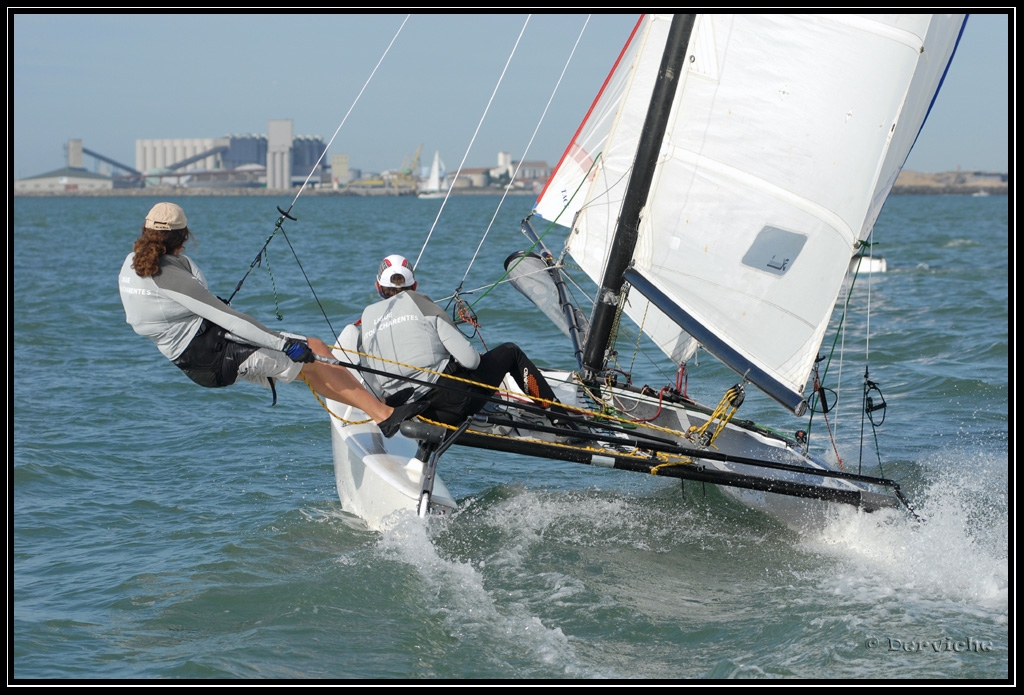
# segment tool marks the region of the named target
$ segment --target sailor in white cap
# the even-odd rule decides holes
[[[363,365],[392,375],[363,374],[369,388],[388,402],[427,401],[430,405],[422,414],[426,418],[456,425],[480,409],[500,385],[506,374],[511,374],[524,393],[536,399],[539,406],[545,409],[558,401],[540,371],[515,343],[504,343],[483,354],[479,353],[441,308],[427,296],[416,291],[418,286],[412,266],[405,257],[395,254],[385,258],[378,268],[376,287],[383,300],[366,307],[360,320],[361,361]],[[489,388],[473,386],[454,379],[439,380],[442,373],[489,385]],[[565,414],[564,408],[556,405],[555,412]]]

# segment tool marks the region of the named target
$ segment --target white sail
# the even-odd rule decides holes
[[[627,109],[642,123],[665,41],[665,26],[660,24],[660,41],[645,51],[640,50],[652,25],[642,19],[638,22],[580,126],[545,185],[535,205],[535,212],[545,219],[569,227],[587,195],[587,189],[581,187],[592,182],[598,174],[609,171],[604,148],[616,117],[625,117]],[[633,85],[633,79],[638,73],[637,60],[653,61],[653,71],[640,77],[643,86]],[[601,188],[606,190],[615,184],[626,185],[619,168],[619,177],[612,179],[606,178]],[[639,134],[637,127],[632,145],[623,145],[623,150],[635,149]],[[616,214],[620,200],[616,198],[612,215]],[[625,167],[632,165],[631,156]],[[600,167],[596,166],[601,157]]]
[[[600,282],[619,211],[666,41],[668,21],[652,22],[640,18],[587,115],[545,186],[535,206],[535,213],[548,220],[570,227],[583,204],[587,203],[587,242],[570,244],[570,251],[583,269],[595,281]],[[623,310],[676,364],[682,364],[693,356],[698,344],[673,321],[641,295],[634,293]]]
[[[954,51],[965,19],[962,15],[893,15],[861,16],[819,15],[697,15],[642,220],[629,281],[673,317],[655,311],[656,328],[643,328],[675,360],[692,345],[681,326],[711,352],[791,409],[797,410],[856,243],[866,238],[919,132]],[[657,15],[644,17],[536,206],[539,215],[571,226],[569,253],[594,280],[600,282],[672,17]],[[652,321],[646,300],[633,291],[626,311],[635,322]],[[564,202],[585,179],[586,186],[563,212]]]
[[[443,162],[440,158],[438,150],[435,153],[426,184],[421,190],[420,197],[441,197],[448,188],[447,179]]]

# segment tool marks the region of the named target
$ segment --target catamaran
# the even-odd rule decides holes
[[[335,473],[342,506],[378,529],[401,513],[444,513],[458,506],[437,472],[450,447],[472,447],[713,484],[731,496],[798,528],[828,505],[849,504],[867,511],[911,507],[896,481],[847,471],[812,451],[805,426],[786,434],[735,416],[749,388],[761,390],[793,417],[828,411],[820,349],[852,260],[869,241],[874,223],[928,115],[965,24],[965,15],[733,15],[642,15],[539,197],[521,225],[532,246],[505,261],[509,278],[561,327],[578,368],[570,371],[545,370],[559,400],[575,410],[571,432],[554,426],[509,381],[484,411],[455,428],[414,420],[389,440],[356,409],[330,402]],[[621,317],[628,317],[666,355],[678,377],[660,389],[636,386],[617,369],[615,339]],[[737,375],[717,405],[701,405],[686,395],[685,368],[701,348]],[[598,286],[590,316],[573,303],[565,286],[568,255]],[[865,373],[863,409],[869,419],[884,414],[885,400]],[[344,331],[334,356],[358,370],[367,368]],[[549,231],[567,227],[565,249],[557,258],[543,242]]]

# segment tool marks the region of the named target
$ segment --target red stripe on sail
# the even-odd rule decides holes
[[[591,116],[597,104],[601,99],[606,88],[618,68],[627,49],[636,36],[638,30],[646,15],[641,15],[615,61],[600,89],[570,142],[545,184],[537,199],[538,202],[543,198],[550,184],[563,163],[569,157],[578,162],[587,162],[587,167],[592,161],[592,157],[576,141],[585,125]]]

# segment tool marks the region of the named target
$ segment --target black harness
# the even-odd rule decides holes
[[[173,361],[192,381],[204,387],[215,388],[230,386],[235,383],[240,365],[259,348],[229,340],[225,329],[203,318],[199,330],[181,355]]]

